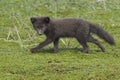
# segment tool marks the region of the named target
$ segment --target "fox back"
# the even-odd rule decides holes
[[[70,18],[56,19],[51,19],[48,17],[34,17],[30,19],[32,20],[31,21],[35,30],[36,30],[39,35],[46,33],[53,33],[52,35],[56,34],[54,35],[61,37],[75,37],[77,32],[78,32],[78,30],[81,32],[87,32],[88,34],[89,30],[89,23],[87,24],[86,25],[87,21],[82,20],[84,19],[74,18]]]

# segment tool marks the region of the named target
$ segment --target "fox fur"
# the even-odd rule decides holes
[[[102,45],[98,40],[93,38],[91,34],[92,33],[96,34],[101,38],[111,45],[114,45],[115,43],[113,38],[109,33],[99,26],[87,21],[80,18],[69,18],[53,19],[49,18],[51,17],[43,16],[39,16],[35,17],[31,17],[30,19],[34,29],[36,30],[39,35],[45,34],[46,36],[46,37],[45,41],[44,41],[35,47],[31,49],[32,54],[33,53],[38,51],[45,46],[51,43],[52,41],[54,45],[54,52],[57,53],[58,51],[58,43],[60,38],[63,37],[72,37],[77,39],[80,44],[81,44],[83,48],[83,52],[86,53],[88,52],[89,48],[87,44],[87,42],[91,42],[95,44],[104,52],[105,52],[105,48]]]

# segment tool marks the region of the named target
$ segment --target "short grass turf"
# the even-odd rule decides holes
[[[62,0],[58,1],[59,0],[34,0],[0,0],[0,55],[0,80],[120,80],[120,44],[120,37],[119,33],[120,29],[120,22],[119,24],[120,18],[119,19],[120,13],[120,1],[118,0],[106,0],[102,2],[98,2],[97,0],[73,0],[75,1],[69,0],[71,1],[67,0],[66,1]],[[99,51],[100,49],[95,45],[91,43],[88,43],[90,47],[90,49],[89,53],[85,54],[81,52],[81,45],[74,39],[61,39],[59,43],[60,47],[58,54],[54,54],[53,51],[53,45],[51,44],[47,46],[39,52],[38,52],[34,54],[29,51],[29,49],[45,39],[45,36],[38,36],[34,30],[33,29],[29,19],[33,16],[37,16],[46,15],[51,17],[54,18],[75,17],[79,17],[100,25],[114,37],[116,44],[115,46],[111,46],[104,41],[95,36],[93,36],[100,40],[103,45],[105,46],[106,50],[104,53]]]

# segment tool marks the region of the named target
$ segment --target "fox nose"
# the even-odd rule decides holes
[[[42,33],[40,32],[37,33],[40,35],[42,35]]]
[[[43,32],[42,30],[38,30],[37,32],[40,36],[41,34],[42,36]]]
[[[39,35],[42,35],[42,33],[39,33]]]

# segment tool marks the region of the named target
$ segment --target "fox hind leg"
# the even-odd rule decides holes
[[[89,42],[95,43],[102,51],[103,52],[105,52],[105,49],[100,42],[96,39],[95,39],[91,36],[89,36],[88,41]]]
[[[82,36],[80,37],[81,36],[77,37],[78,42],[83,46],[83,52],[86,53],[87,53],[89,48],[88,47],[87,42],[85,37]]]

